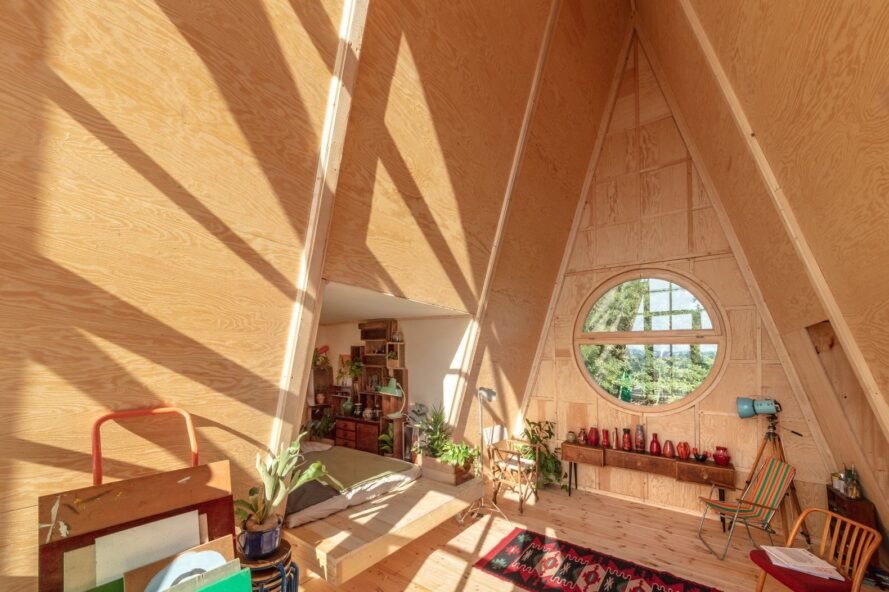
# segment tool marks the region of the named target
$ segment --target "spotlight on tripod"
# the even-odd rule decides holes
[[[479,464],[482,482],[484,486],[484,460],[486,456],[486,448],[488,441],[493,442],[496,426],[491,428],[489,438],[485,438],[484,419],[484,402],[491,403],[496,400],[497,394],[492,388],[481,387],[477,390],[479,425]],[[496,503],[487,499],[483,487],[481,497],[472,503],[469,507],[457,516],[457,522],[463,526],[467,517],[479,518],[485,513],[498,513],[511,525],[512,523]]]
[[[747,397],[738,397],[736,400],[737,411],[740,418],[749,418],[758,415],[772,415],[776,416],[782,409],[780,403],[773,399],[754,399]]]
[[[778,431],[778,414],[782,409],[780,403],[773,399],[755,399],[747,397],[737,397],[736,402],[738,416],[743,419],[754,417],[758,415],[766,415],[768,420],[768,428],[760,445],[745,484],[749,485],[758,467],[766,448],[770,446],[772,455],[782,461],[786,462],[786,457],[781,437]],[[795,485],[791,483],[788,494],[792,509],[799,515],[802,511]],[[807,543],[812,543],[807,526],[803,523],[802,530]],[[787,532],[787,520],[786,513],[782,511],[781,516],[785,532]],[[788,429],[793,434],[799,436],[804,434]]]

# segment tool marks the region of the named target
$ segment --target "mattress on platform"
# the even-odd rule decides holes
[[[351,506],[363,503],[417,479],[421,473],[420,467],[407,462],[345,447],[314,443],[306,443],[303,448],[306,466],[316,461],[321,461],[336,481],[310,482],[292,493],[288,498],[284,523],[288,527],[294,527],[320,519]]]

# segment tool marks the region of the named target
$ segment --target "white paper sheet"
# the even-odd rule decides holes
[[[118,532],[96,539],[96,584],[100,585],[120,578],[125,572],[173,555],[200,544],[198,512],[196,510]]]

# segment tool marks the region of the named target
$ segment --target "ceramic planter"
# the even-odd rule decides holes
[[[432,480],[453,485],[457,485],[469,480],[473,477],[472,470],[472,464],[470,463],[461,467],[457,467],[443,462],[439,459],[430,457],[423,455],[418,455],[416,463],[422,468],[422,476]]]
[[[266,520],[261,526],[249,520],[243,525],[242,530],[238,535],[237,540],[239,549],[246,559],[251,560],[261,559],[274,553],[280,544],[282,521],[280,516],[275,515]]]

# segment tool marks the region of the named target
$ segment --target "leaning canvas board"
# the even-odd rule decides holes
[[[200,530],[197,510],[166,518],[96,538],[96,582],[100,585],[122,577],[126,572],[197,546],[200,542]]]

